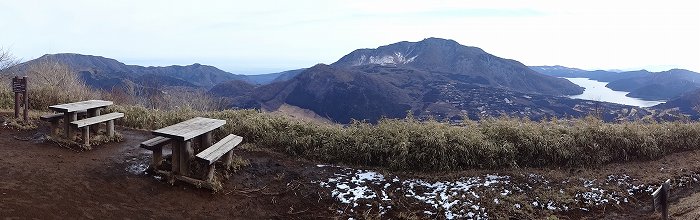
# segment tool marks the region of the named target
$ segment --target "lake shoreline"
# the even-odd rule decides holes
[[[566,96],[569,98],[578,99],[607,102],[642,107],[649,107],[664,103],[668,100],[647,100],[625,96],[630,92],[622,91],[615,91],[605,86],[609,83],[593,80],[589,78],[571,78],[561,77],[568,80],[577,85],[585,88],[584,92],[578,95]]]

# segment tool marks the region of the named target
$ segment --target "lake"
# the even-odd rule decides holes
[[[585,88],[584,94],[569,96],[567,97],[571,98],[589,100],[608,102],[629,105],[643,107],[647,107],[663,103],[666,101],[664,100],[646,100],[624,96],[630,92],[616,91],[606,87],[607,82],[602,82],[593,80],[586,78],[565,78],[573,83]]]

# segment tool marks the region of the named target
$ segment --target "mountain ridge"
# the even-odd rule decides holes
[[[560,66],[531,66],[532,69],[551,76],[571,78],[587,78],[598,81],[607,82],[606,87],[616,91],[630,92],[626,96],[648,100],[669,100],[677,98],[686,93],[691,92],[700,87],[700,74],[689,70],[681,69],[672,69],[667,71],[655,72],[644,70],[620,72],[615,72],[600,70],[590,71]]]
[[[518,61],[502,58],[492,55],[477,47],[467,46],[462,45],[453,40],[437,38],[427,38],[421,41],[415,42],[403,41],[371,49],[357,49],[330,65],[338,67],[348,67],[372,64],[406,67],[436,73],[442,73],[462,75],[467,77],[481,80],[481,83],[497,88],[503,88],[525,93],[539,93],[551,95],[574,95],[583,93],[582,88],[566,80],[548,76],[532,70]]]
[[[109,82],[124,80],[129,80],[138,83],[137,78],[143,75],[150,74],[154,77],[159,76],[170,77],[186,81],[199,87],[205,88],[209,89],[219,83],[232,80],[247,80],[246,75],[238,75],[229,73],[212,66],[204,65],[197,63],[183,66],[179,65],[175,65],[160,67],[150,66],[128,65],[114,59],[100,56],[71,53],[61,53],[57,54],[47,54],[35,59],[19,64],[17,68],[21,70],[25,69],[32,65],[44,62],[57,62],[65,64],[80,74],[87,81],[89,85],[101,89],[108,89]]]

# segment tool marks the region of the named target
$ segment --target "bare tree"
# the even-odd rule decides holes
[[[57,62],[47,61],[43,61],[29,66],[26,70],[26,75],[30,78],[29,87],[32,88],[29,92],[29,98],[33,108],[39,109],[51,105],[69,102],[98,98],[98,93],[89,89],[75,71],[68,66]]]
[[[7,50],[2,48],[0,48],[0,73],[2,73],[8,69],[18,64],[18,60]]]
[[[6,49],[0,48],[0,93],[9,96],[10,90],[10,81],[11,75],[8,70],[12,67],[16,65],[18,62],[14,56]]]

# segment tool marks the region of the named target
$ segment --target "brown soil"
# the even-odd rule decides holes
[[[238,150],[234,152],[249,160],[251,164],[235,174],[226,182],[221,192],[213,193],[209,190],[196,188],[185,183],[176,183],[172,186],[140,171],[150,161],[150,152],[139,148],[139,143],[152,137],[147,132],[118,128],[124,136],[124,142],[101,145],[89,151],[77,152],[48,142],[44,143],[33,138],[48,132],[40,127],[39,131],[19,131],[0,127],[0,216],[7,218],[34,219],[103,219],[107,218],[166,219],[181,218],[234,219],[266,218],[287,219],[329,218],[335,216],[327,207],[334,202],[327,196],[320,197],[316,184],[311,184],[309,179],[314,177],[313,165],[273,153]]]
[[[19,131],[0,124],[0,216],[11,219],[103,219],[107,218],[166,219],[182,218],[209,219],[303,219],[349,217],[336,211],[344,206],[330,195],[330,189],[321,187],[317,182],[334,176],[338,168],[328,167],[317,167],[317,163],[259,149],[235,149],[235,154],[249,160],[251,164],[234,173],[224,184],[222,191],[216,193],[180,182],[172,185],[142,171],[150,160],[150,152],[139,148],[139,143],[152,137],[147,131],[118,128],[124,138],[123,142],[100,145],[89,151],[78,152],[40,139],[48,130],[46,124],[40,123],[37,130]],[[438,180],[453,179],[465,176],[497,173],[515,176],[522,174],[536,173],[554,181],[574,177],[603,179],[610,174],[626,174],[636,179],[638,183],[658,184],[669,178],[674,179],[700,172],[700,151],[689,151],[670,155],[655,161],[621,163],[588,169],[539,169],[477,170],[438,174],[398,173],[402,177]],[[545,218],[552,214],[564,219],[656,219],[660,216],[651,212],[651,197],[647,194],[639,194],[626,204],[595,207],[587,212],[579,210],[554,213],[534,210],[536,218]],[[671,214],[674,219],[697,219],[700,215],[700,187],[697,182],[680,187],[674,187],[671,192]],[[403,206],[398,206],[381,218],[412,217],[421,218],[422,206],[408,200]]]

